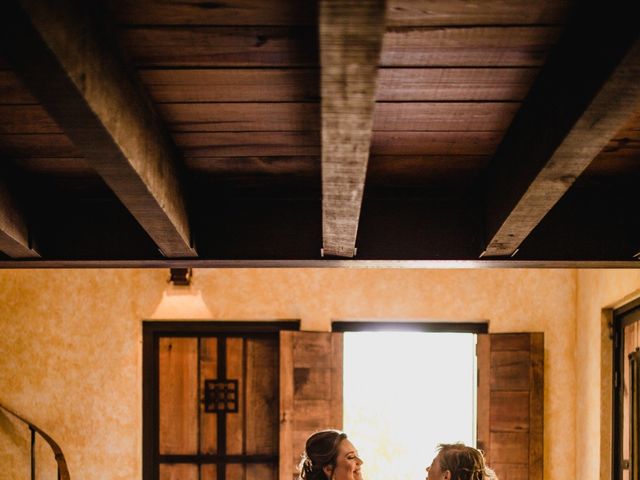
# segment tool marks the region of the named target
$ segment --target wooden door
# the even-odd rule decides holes
[[[478,448],[484,451],[489,464],[496,472],[499,480],[543,480],[543,366],[544,350],[542,333],[518,333],[516,334],[500,334],[478,335],[478,411],[477,438]]]
[[[342,429],[343,417],[343,397],[342,392],[343,364],[343,337],[341,333],[296,332],[282,331],[280,337],[280,480],[291,480],[296,477],[296,467],[304,450],[306,438],[315,431],[328,428]]]
[[[154,479],[167,480],[276,480],[278,475],[278,389],[279,363],[278,338],[276,334],[262,334],[246,335],[219,334],[203,336],[160,336],[157,346],[158,416],[157,446]]]

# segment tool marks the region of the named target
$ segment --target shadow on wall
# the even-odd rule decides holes
[[[28,429],[2,411],[0,411],[0,465],[3,471],[0,475],[1,476],[11,471],[12,474],[24,471],[24,475],[15,478],[29,478],[30,460],[30,433]]]

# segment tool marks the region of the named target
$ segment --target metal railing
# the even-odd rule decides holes
[[[35,480],[36,476],[36,458],[35,453],[36,439],[36,435],[38,435],[48,443],[54,454],[58,469],[58,480],[70,480],[69,470],[63,453],[57,442],[41,429],[34,424],[7,407],[0,403],[0,409],[8,413],[12,416],[24,423],[29,427],[31,434],[31,480]]]

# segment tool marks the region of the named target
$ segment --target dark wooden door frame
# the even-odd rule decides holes
[[[372,321],[332,321],[332,332],[382,331],[432,332],[433,333],[463,333],[484,334],[488,334],[488,322],[410,322],[402,321],[398,322],[386,321],[382,322]]]
[[[276,334],[283,330],[300,330],[300,320],[282,320],[280,321],[143,321],[143,348],[142,397],[143,439],[143,480],[157,480],[159,474],[158,433],[158,349],[160,337],[179,337],[231,335],[247,336],[265,334]]]
[[[640,320],[640,299],[637,299],[613,311],[613,365],[612,377],[613,399],[613,413],[612,417],[613,421],[612,462],[612,480],[622,480],[622,471],[621,467],[622,463],[623,421],[622,415],[624,398],[622,390],[624,381],[623,379],[624,355],[624,330],[626,326]]]

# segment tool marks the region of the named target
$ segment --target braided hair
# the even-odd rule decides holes
[[[472,447],[467,446],[461,443],[454,444],[442,444],[438,446],[440,467],[443,471],[450,470],[452,480],[498,480],[495,472],[486,466],[482,452]]]
[[[335,467],[338,454],[338,448],[341,441],[347,438],[346,434],[337,430],[325,430],[314,433],[307,439],[304,452],[301,461],[298,466],[299,476],[299,480],[326,480],[327,477],[324,471],[325,466]]]

